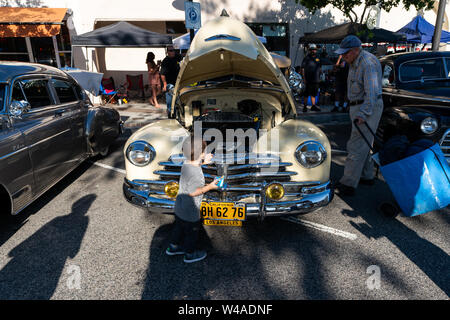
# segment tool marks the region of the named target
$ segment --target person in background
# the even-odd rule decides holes
[[[165,92],[166,96],[167,111],[169,118],[172,118],[171,114],[172,94],[171,89],[173,89],[175,85],[176,81],[180,68],[179,64],[182,59],[182,56],[178,54],[177,55],[173,46],[167,46],[167,55],[162,62],[161,67],[160,73],[162,82],[163,83],[163,87],[162,91]]]
[[[343,59],[342,60],[342,55],[340,55],[335,65],[335,106],[332,110],[332,112],[345,112],[347,108],[347,81],[349,69],[348,63]]]
[[[372,158],[369,153],[370,148],[355,126],[358,125],[364,135],[372,145],[374,138],[367,128],[366,124],[371,128],[373,132],[376,132],[383,111],[382,88],[382,71],[380,62],[374,55],[366,51],[362,50],[360,39],[353,35],[349,35],[342,40],[340,47],[336,52],[349,64],[348,84],[349,114],[352,124],[352,129],[350,138],[347,144],[347,150],[348,154],[346,159],[343,176],[335,186],[336,193],[342,196],[353,196],[359,183],[370,185],[374,184],[375,180],[375,172]]]
[[[160,94],[161,90],[161,84],[159,71],[160,67],[161,61],[157,61],[159,62],[157,63],[154,62],[155,56],[153,52],[148,52],[146,61],[148,69],[149,77],[149,85],[151,86],[152,94],[151,98],[149,100],[150,104],[151,104],[159,109],[160,107],[157,100],[157,96]]]
[[[321,68],[321,63],[320,59],[317,55],[317,47],[314,43],[309,46],[309,54],[304,58],[301,66],[302,74],[306,88],[305,91],[303,113],[308,111],[307,105],[307,101],[310,96],[312,106],[310,111],[322,111],[316,105],[316,97],[318,93],[319,87]]]

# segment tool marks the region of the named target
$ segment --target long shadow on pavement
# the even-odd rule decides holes
[[[209,232],[213,238],[209,238],[206,232],[202,233],[200,241],[208,253],[206,260],[191,264],[184,264],[182,256],[169,257],[163,252],[167,247],[172,224],[166,224],[157,229],[152,240],[150,248],[149,264],[143,290],[142,299],[199,299],[203,300],[214,299],[268,299],[279,300],[305,296],[309,299],[329,299],[334,298],[327,291],[324,277],[321,271],[321,259],[326,245],[305,229],[300,232],[297,225],[287,223],[276,218],[272,218],[262,223],[252,220],[239,230],[220,227]],[[283,259],[289,265],[277,266],[277,257],[285,255],[292,257]]]
[[[27,223],[27,219],[38,212],[56,197],[70,185],[84,174],[93,164],[86,160],[70,173],[32,203],[17,215],[13,216],[9,215],[0,215],[0,247],[4,243],[20,229],[24,225]]]
[[[67,259],[74,258],[80,249],[81,243],[88,226],[89,218],[85,216],[97,196],[93,194],[89,194],[73,203],[71,212],[64,216],[60,216],[47,223],[32,235],[9,252],[11,259],[0,272],[0,299],[50,299],[56,288]]]
[[[419,268],[448,296],[450,296],[450,281],[448,269],[450,271],[450,257],[446,252],[436,245],[420,236],[413,230],[408,227],[397,218],[387,217],[382,214],[378,209],[379,205],[386,201],[392,201],[393,197],[388,185],[383,180],[377,180],[375,186],[358,186],[355,197],[342,197],[342,199],[353,210],[343,210],[342,214],[354,217],[358,216],[365,220],[363,223],[358,223],[350,222],[354,228],[370,239],[379,239],[385,237],[394,245],[412,262]],[[446,208],[429,214],[448,215],[450,212],[449,208]],[[414,220],[419,224],[427,222],[421,216],[406,218]],[[343,167],[333,163],[334,169],[343,173]],[[441,222],[448,221],[448,217]]]

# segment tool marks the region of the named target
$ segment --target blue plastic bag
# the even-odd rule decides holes
[[[395,198],[403,213],[407,216],[413,216],[422,214],[431,211],[444,208],[450,204],[450,168],[438,144],[436,144],[431,147],[421,152],[379,168],[385,180],[389,186]]]

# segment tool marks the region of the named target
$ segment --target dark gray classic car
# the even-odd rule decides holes
[[[396,54],[386,56],[380,59],[383,70],[383,99],[385,108],[379,127],[378,134],[385,141],[392,136],[398,134],[405,134],[410,141],[426,138],[440,143],[441,148],[450,164],[450,52],[446,52],[423,52]]]
[[[45,65],[8,62],[0,62],[0,213],[16,214],[51,187],[87,158],[99,154],[107,155],[109,145],[121,134],[122,124],[118,112],[112,108],[93,107],[89,99],[77,82],[65,72]]]

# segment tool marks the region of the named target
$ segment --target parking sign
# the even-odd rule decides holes
[[[189,1],[185,1],[185,13],[186,29],[199,29],[201,26],[201,14],[200,3],[193,2]]]

